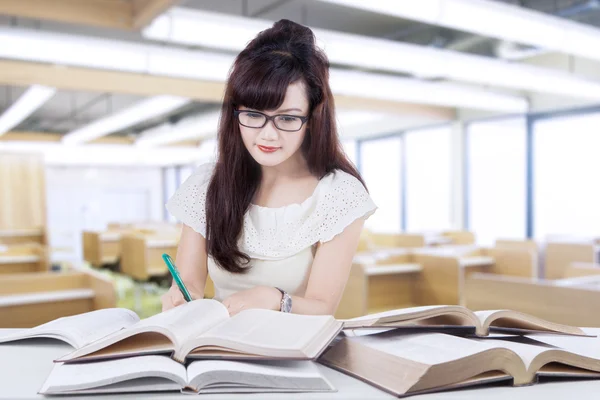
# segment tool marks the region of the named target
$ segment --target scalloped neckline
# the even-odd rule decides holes
[[[329,177],[330,173],[319,180],[316,186],[311,195],[300,203],[292,203],[278,207],[271,207],[261,206],[250,202],[250,208],[253,208],[259,210],[273,211],[277,211],[289,208],[296,207],[302,207],[314,198],[317,194],[319,190],[321,185],[326,178]]]

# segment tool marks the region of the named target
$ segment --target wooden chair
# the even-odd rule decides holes
[[[536,241],[532,240],[507,239],[497,239],[495,242],[495,247],[508,248],[512,248],[528,250],[532,251],[539,254],[540,249],[538,244]]]
[[[554,322],[579,326],[594,327],[600,327],[600,314],[597,306],[600,302],[600,285],[588,282],[574,281],[570,282],[518,277],[503,276],[495,274],[480,274],[472,274],[466,279],[465,292],[466,306],[473,310],[509,309],[528,313]]]
[[[421,305],[450,304],[465,305],[464,288],[465,281],[470,274],[484,272],[509,276],[534,277],[536,273],[537,259],[536,255],[528,250],[504,248],[482,248],[474,246],[466,245],[464,246],[456,246],[418,249],[414,251],[414,261],[422,266],[422,272],[417,280],[417,303]]]
[[[551,241],[546,244],[545,251],[545,256],[544,277],[547,279],[560,279],[564,277],[566,271],[571,264],[575,262],[592,263],[598,262],[598,252],[600,247],[592,240],[586,242],[582,241],[574,241],[570,242],[566,241]]]
[[[369,236],[371,250],[390,248],[415,248],[424,247],[426,244],[425,235],[417,234],[393,233],[371,233]]]
[[[9,274],[47,271],[49,268],[48,252],[46,247],[38,244],[33,244],[23,245],[16,244],[14,245],[0,245],[0,274]]]
[[[441,236],[450,239],[452,244],[461,245],[474,245],[476,242],[476,238],[474,232],[464,231],[446,231],[442,232]]]
[[[139,281],[146,281],[153,277],[169,275],[168,269],[162,258],[162,254],[166,253],[174,257],[177,250],[178,241],[178,237],[163,237],[146,235],[139,233],[127,233],[121,236],[121,272]]]
[[[415,305],[415,299],[414,288],[417,277],[421,271],[421,266],[412,260],[412,255],[406,251],[401,252],[397,250],[391,254],[378,254],[374,253],[370,255],[363,253],[353,263],[348,281],[336,313],[336,318],[351,318],[377,312],[400,308],[411,307]]]
[[[43,272],[24,274],[4,275],[0,281],[0,328],[29,328],[62,317],[104,308],[111,308],[116,306],[116,295],[113,283],[101,275],[93,271],[71,271],[61,273]]]

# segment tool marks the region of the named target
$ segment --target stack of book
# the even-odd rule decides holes
[[[473,312],[461,306],[432,306],[408,308],[346,320],[337,320],[330,316],[305,316],[258,309],[244,311],[231,318],[222,303],[211,300],[197,300],[141,321],[132,311],[121,309],[106,309],[59,319],[43,325],[0,338],[0,343],[38,337],[50,337],[69,343],[75,350],[54,361],[54,367],[40,390],[41,394],[114,393],[160,391],[177,391],[197,393],[292,392],[327,392],[336,390],[316,366],[318,362],[398,396],[454,389],[500,381],[516,386],[534,384],[541,378],[600,378],[600,330],[578,328],[554,323],[521,313],[506,310]]]
[[[344,321],[343,335],[320,357],[320,362],[400,397],[436,391],[441,391],[502,381],[515,386],[530,385],[546,378],[573,378],[600,379],[600,329],[589,328],[585,329],[553,323],[525,314],[508,310],[484,311],[473,312],[461,306],[430,306],[404,309],[366,316]]]
[[[134,312],[123,309],[106,309],[58,319],[43,325],[0,338],[0,343],[38,337],[56,338],[70,344],[75,350],[56,360],[52,370],[39,392],[46,395],[56,394],[113,393],[162,391],[176,391],[200,393],[287,392],[304,392],[335,391],[334,387],[320,372],[315,361],[341,331],[343,323],[330,316],[303,316],[258,309],[246,310],[230,318],[226,308],[218,301],[203,299],[194,301],[142,320]]]

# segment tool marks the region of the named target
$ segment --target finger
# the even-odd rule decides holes
[[[169,297],[163,296],[162,305],[162,312],[164,312],[172,308],[173,306],[171,301]]]
[[[181,295],[176,295],[172,297],[172,302],[174,306],[178,306],[186,303],[185,302],[185,301]]]

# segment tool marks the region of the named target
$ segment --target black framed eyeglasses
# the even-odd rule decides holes
[[[264,127],[269,120],[273,122],[276,128],[282,131],[291,132],[295,132],[300,130],[304,124],[308,121],[308,117],[299,116],[293,115],[281,114],[270,116],[258,111],[242,110],[234,110],[234,114],[242,126],[259,129]]]

